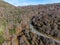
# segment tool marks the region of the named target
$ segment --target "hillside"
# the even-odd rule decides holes
[[[29,23],[32,23],[30,25],[32,25],[35,30],[33,30],[33,32],[39,35],[39,33],[44,34],[42,35],[44,37],[45,34],[45,37],[48,36],[50,38],[54,40],[60,42],[60,28],[59,28],[60,26],[59,25],[60,25],[60,21],[59,21],[60,20],[60,3],[55,3],[55,4],[46,4],[46,5],[33,5],[33,6],[23,6],[23,7],[17,7],[21,9],[23,13],[22,14],[23,15],[22,18],[23,20],[27,22],[29,21]],[[45,45],[49,45],[49,44],[46,44],[47,42],[45,42]],[[24,20],[23,17],[25,17]],[[56,45],[56,44],[53,44],[53,45]],[[35,30],[37,30],[37,32]],[[39,43],[36,41],[37,43]],[[52,45],[52,43],[50,45]],[[38,44],[36,44],[36,45],[38,45]],[[28,17],[26,18],[26,17]],[[35,43],[34,44],[35,45]],[[28,20],[29,19],[29,20]],[[32,28],[32,27],[31,27]],[[41,35],[40,36],[41,36]],[[46,41],[46,40],[45,40]],[[33,44],[32,45],[33,45]],[[41,44],[42,45],[42,44]],[[44,44],[43,44],[44,45]]]
[[[6,2],[2,1],[0,1],[0,45],[60,45],[60,3],[51,4],[41,5],[37,5],[25,6],[19,7],[21,6],[16,7]]]
[[[0,45],[2,45],[2,42],[5,40],[9,40],[5,38],[9,38],[10,34],[15,34],[16,30],[15,29],[16,24],[19,23],[20,23],[21,19],[20,18],[20,10],[16,7],[6,2],[2,1],[0,1]],[[11,29],[11,27],[12,27],[12,28]],[[5,44],[4,43],[4,45],[5,45]]]

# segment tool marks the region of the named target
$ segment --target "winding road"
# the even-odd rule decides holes
[[[39,32],[35,29],[34,29],[32,25],[30,24],[31,31],[40,36],[41,36],[52,39],[54,41],[60,44],[60,41],[48,36],[44,34]]]

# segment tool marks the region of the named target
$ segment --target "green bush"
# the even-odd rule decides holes
[[[3,36],[1,34],[0,39],[0,45],[2,45],[2,44],[4,41],[5,40]]]
[[[9,29],[9,33],[11,34],[15,34],[16,32],[16,30],[14,29]]]
[[[9,29],[9,32],[11,35],[16,33],[16,25],[14,25],[12,29]]]

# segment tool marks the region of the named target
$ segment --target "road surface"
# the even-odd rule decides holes
[[[60,41],[48,36],[44,34],[39,32],[35,29],[34,29],[32,25],[30,24],[31,31],[40,36],[41,36],[52,39],[54,41],[60,44]]]

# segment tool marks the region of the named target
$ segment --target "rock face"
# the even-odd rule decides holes
[[[0,1],[0,12],[1,10],[0,15],[0,24],[5,27],[4,31],[2,28],[3,32],[0,32],[0,45],[60,45],[60,4],[49,4],[51,5],[47,4],[49,5],[44,5],[30,6],[16,7],[12,5],[2,1]],[[30,28],[31,26],[30,25],[34,26],[31,28]],[[38,32],[33,32],[36,30]],[[33,29],[32,28],[34,28],[34,31],[32,31]]]

